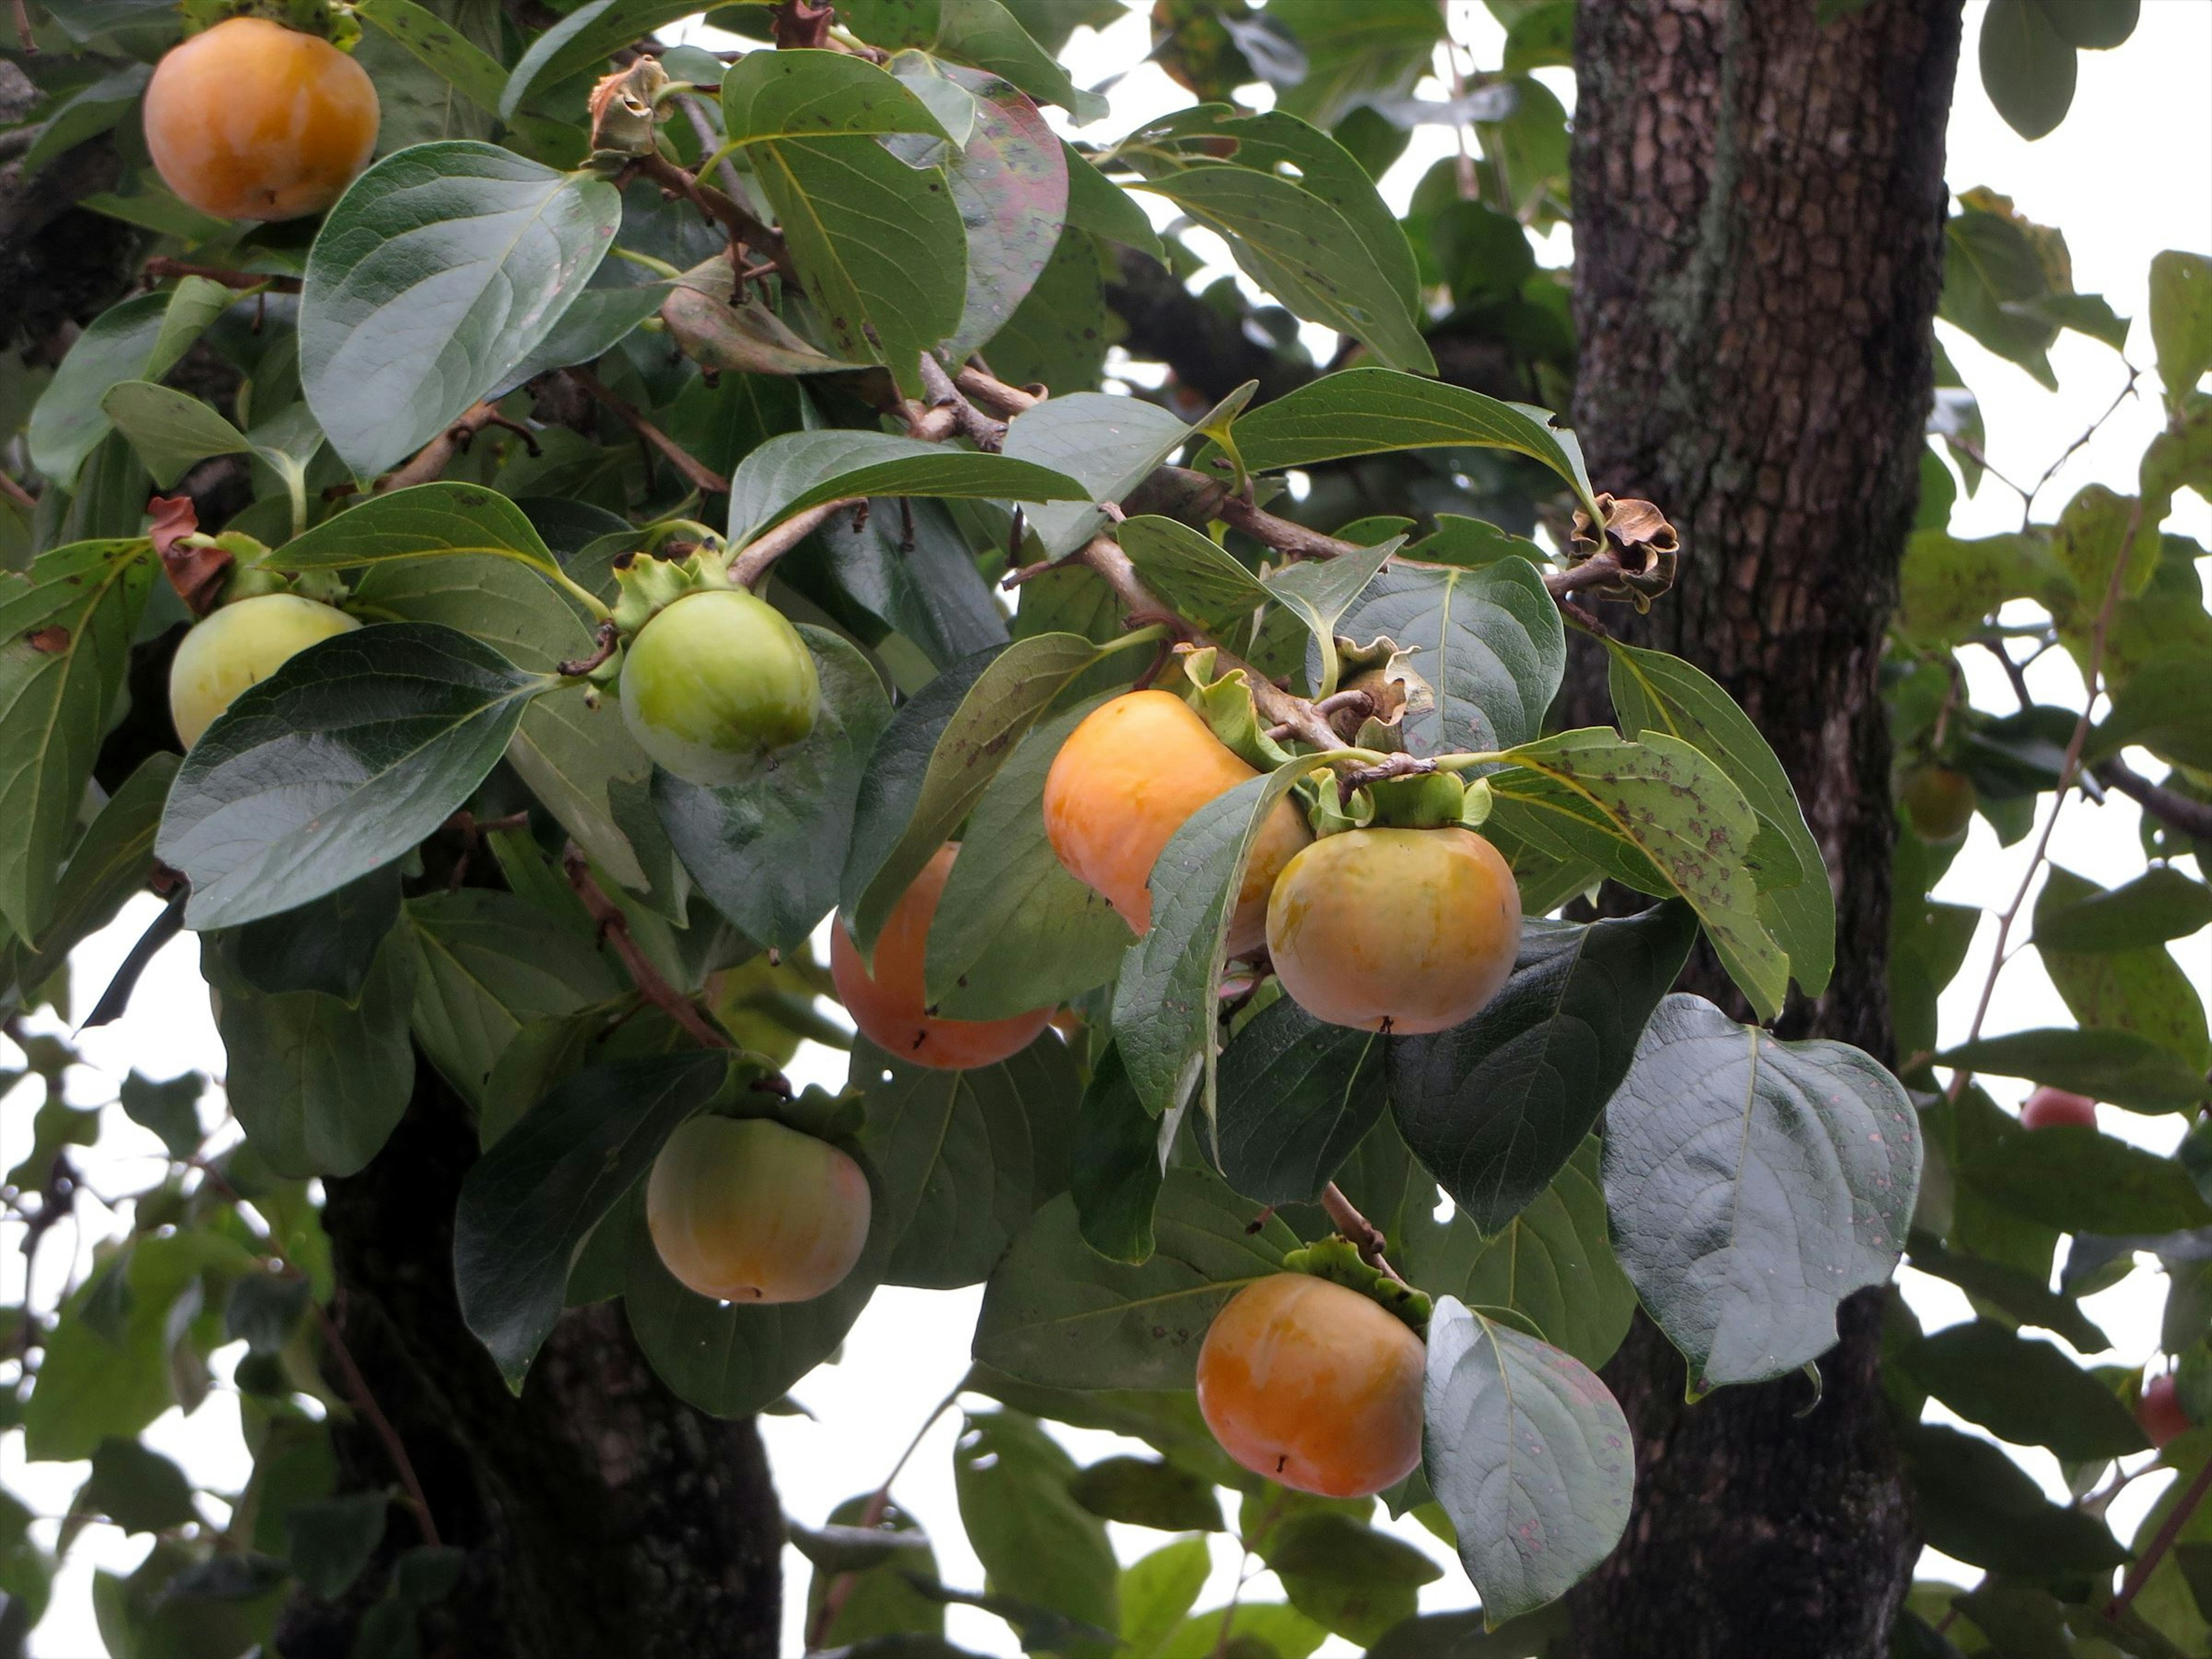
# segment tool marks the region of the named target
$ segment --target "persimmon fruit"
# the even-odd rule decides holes
[[[218,23],[173,47],[159,63],[143,95],[143,120],[149,153],[164,184],[189,205],[221,218],[264,221],[284,220],[319,213],[334,203],[372,156],[379,127],[379,100],[371,79],[354,58],[319,37],[295,31],[268,19],[240,15]]]
[[[1047,836],[1060,862],[1076,878],[1101,894],[1139,937],[1151,925],[1152,867],[1174,835],[1199,808],[1259,774],[1221,743],[1190,705],[1168,691],[1141,690],[1115,698],[1091,712],[1069,734],[1048,772],[1042,801]],[[1233,957],[1255,950],[1265,938],[1267,896],[1283,866],[1312,839],[1297,809],[1286,799],[1277,803],[1256,837],[1227,930],[1227,952]]]
[[[2137,1421],[2154,1447],[2162,1450],[2167,1444],[2195,1426],[2180,1402],[2175,1376],[2167,1373],[2148,1379],[2142,1389],[2136,1408]]]
[[[1367,1297],[1342,1285],[1303,1273],[1284,1273],[1259,1280],[1239,1291],[1218,1314],[1205,1336],[1197,1365],[1197,1396],[1203,1417],[1223,1449],[1243,1467],[1297,1490],[1339,1498],[1373,1495],[1404,1479],[1421,1458],[1425,1345],[1406,1324]]]
[[[356,619],[331,606],[293,594],[270,593],[245,599],[218,608],[193,626],[179,644],[170,665],[169,696],[172,720],[179,739],[188,750],[242,691],[274,673],[284,662],[309,646],[361,626]]]
[[[808,737],[818,717],[820,694],[817,670],[802,637],[783,616],[758,597],[742,588],[706,590],[684,596],[652,617],[629,644],[621,672],[620,693],[625,722],[642,748],[665,771],[709,787],[736,782],[753,774],[775,750]]]
[[[1978,800],[1975,787],[1965,775],[1949,768],[1932,764],[1916,768],[1904,780],[1899,794],[1911,827],[1922,840],[1934,843],[1948,843],[1964,836],[1972,821]]]
[[[1269,897],[1266,934],[1273,965],[1286,992],[1308,1012],[1329,1024],[1405,1035],[1438,1031],[1462,1023],[1486,1006],[1510,976],[1516,959],[1522,914],[1518,888],[1504,860],[1484,837],[1463,828],[1354,830],[1321,838],[1291,859]]]
[[[646,1197],[648,1232],[663,1262],[674,1277],[696,1293],[725,1302],[765,1304],[806,1301],[824,1294],[848,1277],[866,1243],[872,1207],[866,1178],[854,1158],[834,1146],[769,1120],[700,1116],[682,1124],[665,1142],[649,1174]]]
[[[2062,1125],[2097,1127],[2096,1103],[2086,1096],[2045,1085],[2035,1089],[2024,1103],[2019,1119],[2023,1128],[2037,1130]]]
[[[995,1020],[966,1020],[941,1018],[928,1012],[925,982],[926,951],[929,929],[958,851],[958,843],[948,843],[936,853],[895,905],[877,939],[871,970],[842,925],[832,928],[830,968],[836,991],[862,1036],[887,1053],[907,1062],[936,1069],[969,1069],[995,1063],[1026,1048],[1047,1025],[1054,1011],[1048,1006]]]

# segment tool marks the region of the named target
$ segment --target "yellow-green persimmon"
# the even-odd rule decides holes
[[[711,589],[687,595],[651,617],[629,643],[621,671],[620,696],[626,724],[641,745],[665,771],[708,787],[735,782],[750,775],[772,751],[805,738],[814,728],[820,706],[819,680],[811,656],[793,625],[767,603],[744,589]]]

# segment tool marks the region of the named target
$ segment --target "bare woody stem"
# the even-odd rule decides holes
[[[2123,1615],[2172,1548],[2179,1535],[2212,1489],[2212,1459],[2208,1461],[2167,1515],[2146,1549],[2127,1572],[2121,1587],[2106,1610],[2107,1620],[2117,1620]]]
[[[415,1510],[424,1542],[433,1547],[440,1547],[441,1540],[431,1510],[403,1441],[376,1401],[337,1325],[319,1303],[314,1307],[319,1328],[326,1346],[341,1373],[342,1382],[350,1403],[371,1427],[384,1447],[410,1504]]]
[[[254,273],[203,265],[159,256],[147,261],[143,275],[155,281],[195,276],[240,291],[262,289],[287,294],[301,293],[302,285],[299,279],[281,275]]]
[[[436,480],[458,455],[465,452],[476,435],[487,427],[498,427],[518,433],[534,453],[537,450],[536,436],[518,422],[501,414],[494,404],[481,401],[468,409],[436,437],[399,467],[377,481],[374,488],[378,494]]]
[[[623,421],[638,437],[672,462],[687,482],[705,495],[728,495],[731,482],[701,462],[626,401],[611,392],[588,368],[573,368],[563,371],[573,382]]]
[[[686,197],[707,216],[756,252],[768,258],[785,280],[796,285],[799,279],[783,238],[763,224],[732,197],[697,179],[695,176],[655,152],[635,158],[635,171],[673,192]]]
[[[1389,1261],[1384,1253],[1387,1242],[1384,1235],[1357,1209],[1334,1181],[1322,1192],[1322,1204],[1334,1227],[1356,1247],[1364,1261],[1401,1285],[1406,1282]]]
[[[564,851],[562,862],[569,882],[609,945],[615,950],[637,990],[647,1000],[665,1012],[704,1047],[727,1049],[735,1045],[704,1017],[692,999],[669,983],[631,936],[625,914],[593,880],[585,855],[572,842]]]
[[[926,352],[921,355],[921,377],[932,406],[951,411],[957,428],[982,450],[996,453],[1002,449],[1007,433],[1007,424],[984,413],[968,398],[933,356]]]
[[[2170,829],[2199,839],[2212,840],[2212,806],[2144,778],[2116,757],[2096,764],[2091,772],[2101,783],[2136,800],[2146,813]]]

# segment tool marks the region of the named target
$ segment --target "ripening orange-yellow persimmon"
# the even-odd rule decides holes
[[[1379,1492],[1409,1474],[1421,1458],[1425,1348],[1419,1338],[1402,1322],[1359,1291],[1307,1274],[1286,1272],[1260,1280],[1237,1293],[1216,1316],[1203,1342],[1197,1366],[1197,1395],[1203,1417],[1224,1450],[1241,1465],[1289,1487],[1329,1497],[1352,1498]]]
[[[1068,872],[1105,898],[1140,936],[1150,926],[1152,867],[1176,830],[1203,805],[1259,775],[1218,739],[1201,717],[1179,697],[1162,690],[1141,690],[1115,698],[1093,711],[1071,732],[1048,772],[1043,799],[1044,822],[1049,843]],[[1267,895],[1283,867],[1312,837],[1296,809],[1285,799],[1273,808],[1255,841],[1227,932],[1227,951],[1232,957],[1255,951],[1265,938]]]
[[[939,1069],[968,1069],[995,1063],[1026,1048],[1046,1026],[1053,1012],[1049,1006],[995,1020],[965,1020],[939,1018],[928,1012],[925,985],[926,948],[929,930],[959,848],[950,842],[938,851],[894,907],[877,939],[872,971],[841,925],[832,928],[831,973],[838,994],[862,1036],[884,1051],[910,1063]]]
[[[319,212],[336,201],[374,153],[380,115],[377,94],[368,76],[353,58],[321,38],[292,30],[268,19],[246,16],[226,20],[176,46],[159,63],[143,96],[143,120],[149,153],[163,182],[188,204],[221,218],[281,221]]]
[[[308,647],[361,626],[355,618],[329,605],[292,593],[269,593],[243,599],[219,607],[194,625],[179,643],[172,661],[168,691],[173,723],[182,744],[189,750],[212,722],[247,688],[270,676],[289,659]]]
[[[1503,856],[1483,837],[1463,828],[1355,830],[1322,838],[1291,859],[1269,897],[1266,932],[1273,965],[1286,992],[1312,1016],[1335,1024],[1407,1035],[1442,1030],[1474,1017],[1504,985],[1516,963],[1522,915],[1517,885]]]
[[[689,1290],[720,1301],[764,1304],[806,1301],[823,1294],[846,1279],[866,1246],[872,1206],[866,1176],[854,1159],[836,1146],[771,1121],[702,1116],[691,1119],[672,1133],[652,1168],[646,1193],[648,1231],[664,1265]]]

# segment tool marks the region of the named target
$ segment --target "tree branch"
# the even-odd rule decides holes
[[[488,426],[499,426],[520,432],[536,451],[535,437],[501,414],[492,403],[478,402],[465,411],[407,462],[377,481],[373,488],[377,494],[436,480],[459,454],[465,453],[476,434]]]
[[[689,198],[706,216],[720,224],[753,251],[766,257],[787,282],[797,286],[800,281],[783,238],[757,218],[734,198],[703,182],[654,151],[634,159],[635,170],[673,193]]]
[[[591,875],[586,858],[572,842],[563,850],[562,863],[567,877],[608,944],[615,950],[637,990],[649,1002],[669,1014],[685,1031],[709,1048],[734,1048],[729,1037],[705,1018],[692,999],[669,983],[630,935],[626,915],[603,890]]]
[[[921,377],[932,406],[950,410],[957,428],[981,449],[995,453],[1002,449],[1007,431],[1006,423],[987,415],[969,401],[933,354],[924,352],[921,358]]]
[[[730,481],[704,465],[624,400],[612,392],[587,368],[578,367],[563,370],[568,378],[621,419],[640,438],[670,460],[688,483],[705,495],[728,495]]]
[[[2198,839],[2212,841],[2212,807],[2148,780],[2116,757],[2096,765],[2091,770],[2099,781],[2135,799],[2145,812],[2170,829]]]
[[[728,575],[734,583],[750,588],[757,586],[774,563],[839,511],[859,506],[864,498],[842,498],[817,506],[786,520],[753,539],[739,550],[728,567]]]

